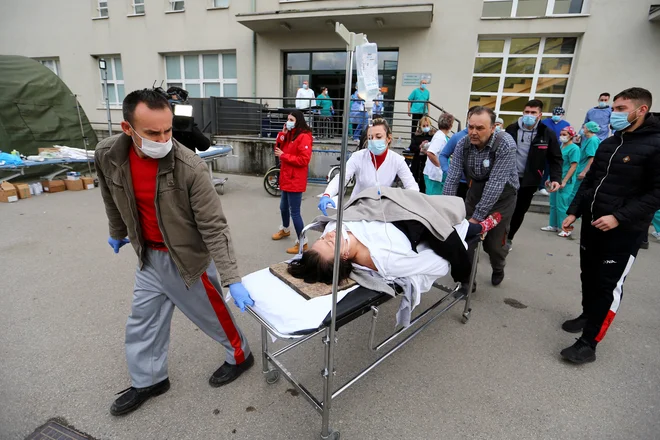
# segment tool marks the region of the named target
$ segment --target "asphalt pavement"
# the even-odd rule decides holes
[[[462,307],[453,309],[333,402],[331,425],[346,439],[660,439],[660,244],[656,242],[641,252],[627,280],[621,308],[592,365],[576,366],[560,361],[559,351],[574,342],[574,336],[559,329],[562,322],[580,313],[579,240],[566,240],[538,229],[547,224],[547,216],[529,213],[510,254],[503,285],[492,288],[487,255],[481,259],[471,319],[466,325],[460,322]],[[174,315],[169,353],[170,391],[127,416],[115,419],[108,412],[116,393],[130,385],[124,355],[124,327],[131,303],[136,256],[128,245],[116,256],[107,244],[107,224],[99,189],[45,195],[0,206],[0,439],[22,439],[50,418],[59,417],[96,439],[318,439],[322,418],[283,380],[267,386],[258,363],[229,387],[210,388],[207,379],[225,358],[220,347],[177,311]],[[231,227],[241,273],[247,274],[288,258],[284,251],[294,240],[271,241],[270,237],[280,224],[278,199],[265,194],[261,178],[231,175],[221,199]],[[338,381],[350,377],[375,358],[367,348],[369,319],[365,317],[341,329],[336,353]],[[321,392],[322,345],[318,338],[284,356],[287,364],[314,392]],[[230,306],[260,361],[259,324]],[[303,200],[303,217],[307,223],[314,219],[320,186],[310,186]],[[382,307],[381,337],[394,326],[395,300]],[[432,293],[421,304],[429,304]]]

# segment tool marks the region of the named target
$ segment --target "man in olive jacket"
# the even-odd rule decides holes
[[[223,345],[226,351],[225,363],[208,379],[212,387],[228,384],[253,365],[254,360],[244,336],[236,324],[222,297],[222,286],[228,286],[235,303],[241,309],[254,304],[247,291],[241,284],[227,221],[203,160],[172,138],[172,113],[167,99],[155,90],[144,89],[131,92],[123,102],[122,133],[103,140],[96,146],[95,161],[100,187],[109,223],[109,243],[116,254],[124,244],[131,243],[139,259],[135,280],[132,309],[126,325],[126,356],[132,384],[111,406],[111,415],[122,415],[137,409],[145,400],[168,391],[170,385],[167,368],[167,355],[172,314],[176,306],[205,333]]]

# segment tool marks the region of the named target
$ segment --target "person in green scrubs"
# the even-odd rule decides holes
[[[430,93],[427,87],[428,83],[428,79],[422,79],[420,83],[420,87],[413,90],[408,98],[408,116],[412,116],[411,136],[416,132],[419,121],[424,115],[428,114],[428,102],[430,99]]]
[[[573,198],[573,191],[577,177],[577,169],[580,158],[580,148],[572,141],[577,135],[572,126],[562,129],[559,140],[561,144],[562,158],[563,160],[561,185],[559,190],[550,194],[550,213],[549,226],[541,228],[541,230],[551,232],[559,232],[559,237],[569,237],[572,231],[565,231],[561,230],[561,226],[567,215],[567,211]]]
[[[595,122],[591,121],[583,125],[583,131],[582,142],[580,150],[580,159],[577,170],[577,180],[574,186],[573,192],[571,200],[574,198],[582,182],[589,170],[594,159],[596,152],[601,141],[596,134],[600,131],[600,126]]]
[[[327,87],[324,87],[316,98],[317,105],[321,107],[320,112],[320,137],[334,137],[334,132],[332,124],[332,118],[334,113],[334,109],[332,101],[328,96],[328,91]]]

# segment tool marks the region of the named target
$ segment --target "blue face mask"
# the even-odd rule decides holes
[[[496,133],[502,131],[502,128],[500,126],[496,126],[495,129],[495,131]]]
[[[561,116],[559,115],[553,115],[552,118],[552,120],[556,123],[560,121],[561,120]]]
[[[425,133],[431,132],[430,131],[431,128],[427,126],[428,127],[422,127],[422,131]]]
[[[293,130],[295,127],[295,122],[291,121],[287,121],[286,124],[287,130]]]
[[[615,131],[621,131],[629,127],[632,124],[628,121],[629,113],[627,112],[613,112],[610,117],[610,124]]]
[[[580,129],[578,133],[578,136],[582,137],[583,135],[584,137],[584,129]]]
[[[537,120],[536,117],[537,116],[529,115],[524,115],[522,119],[523,125],[530,127],[535,125]]]
[[[368,142],[368,148],[370,152],[377,156],[378,156],[384,153],[387,148],[386,140],[382,139],[369,139]]]
[[[600,108],[606,108],[608,106],[607,102],[603,101],[599,101],[598,106]]]
[[[426,84],[422,84],[421,83],[420,88],[424,90],[424,88],[425,90],[427,86],[426,85]]]

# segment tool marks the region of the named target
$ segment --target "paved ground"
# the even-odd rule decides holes
[[[660,302],[659,243],[642,252],[630,276],[620,313],[599,350],[597,363],[578,368],[559,361],[558,351],[573,342],[573,336],[560,331],[559,324],[579,311],[578,244],[539,231],[547,217],[533,214],[527,218],[510,258],[505,282],[497,289],[490,286],[486,257],[480,263],[480,289],[474,302],[472,318],[467,325],[460,324],[458,308],[439,320],[411,344],[395,354],[335,402],[331,423],[347,439],[656,439],[660,430]],[[53,194],[0,207],[0,439],[22,439],[51,417],[60,417],[98,439],[317,439],[321,420],[301,396],[292,396],[285,380],[268,387],[257,366],[226,389],[209,388],[207,380],[223,358],[217,345],[177,312],[174,316],[170,354],[171,390],[125,418],[111,418],[108,410],[115,393],[129,385],[123,350],[124,323],[129,312],[136,256],[128,246],[115,256],[106,243],[107,229],[99,190]],[[284,259],[286,243],[269,240],[279,224],[278,200],[265,194],[258,177],[231,176],[222,202],[230,222],[243,274]],[[373,356],[366,350],[368,322],[365,318],[341,330],[337,370],[341,378],[357,371]],[[321,344],[315,341],[286,358],[315,391],[320,389]],[[258,354],[259,328],[247,315],[237,318]],[[304,202],[304,217],[308,222],[315,216],[317,187],[311,187]],[[504,303],[510,297],[528,306],[519,310]],[[383,316],[393,316],[395,305],[393,301],[383,309]]]

